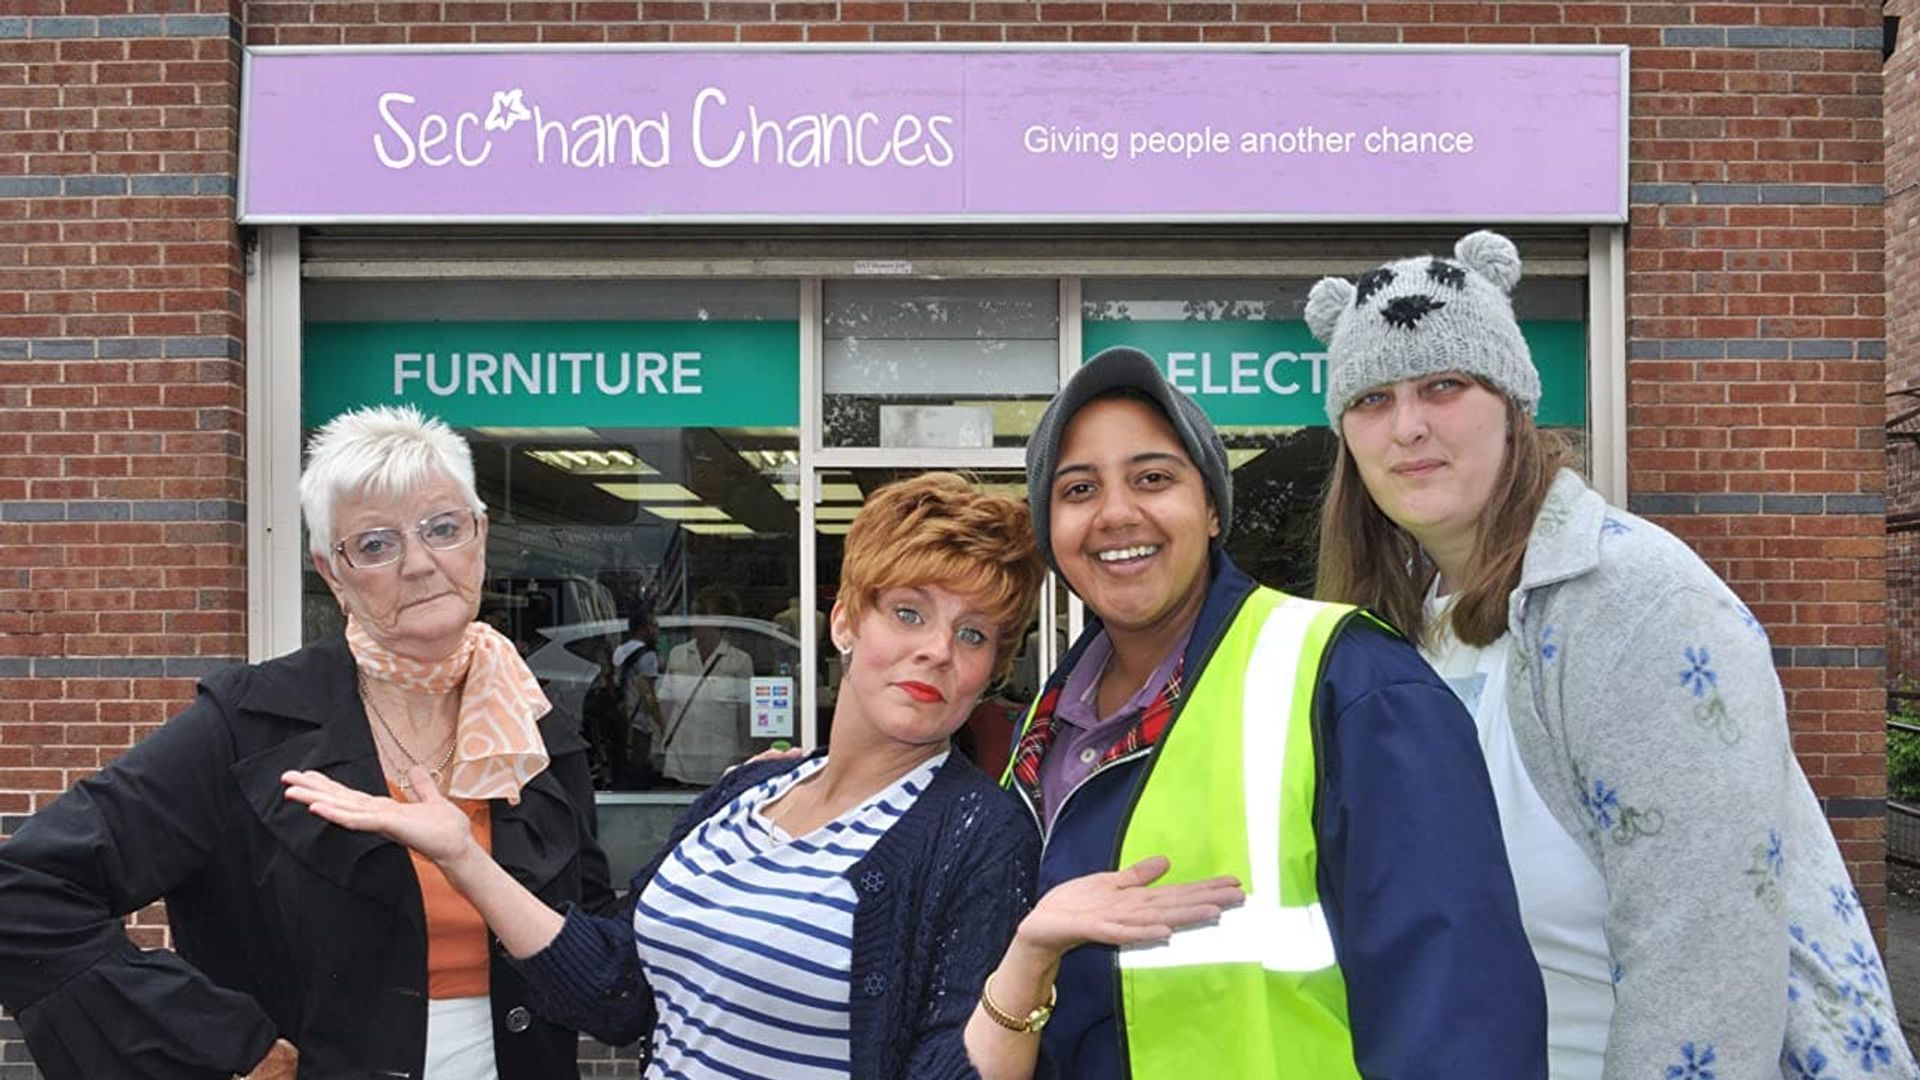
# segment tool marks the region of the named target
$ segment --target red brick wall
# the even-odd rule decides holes
[[[238,75],[237,6],[218,0],[136,4],[126,0],[10,0],[0,8],[0,833],[163,721],[192,693],[193,677],[244,655],[244,414],[240,354],[242,281],[232,199]],[[164,937],[156,909],[137,916],[136,939],[153,946]]]
[[[0,831],[165,719],[192,692],[193,676],[244,654],[244,420],[240,344],[243,285],[232,201],[238,77],[237,6],[218,0],[137,5],[128,0],[11,0],[0,9]]]
[[[860,41],[1629,43],[1633,48],[1628,376],[1632,505],[1694,542],[1762,618],[1776,645],[1801,758],[1825,798],[1868,907],[1881,911],[1886,570],[1883,394],[1888,378],[1882,207],[1886,191],[1878,1],[1733,3],[1495,3],[455,2],[253,0],[11,0],[0,14],[0,832],[185,701],[195,672],[244,652],[241,250],[231,221],[238,36],[249,44]],[[1914,383],[1912,305],[1893,321],[1896,381]],[[1904,192],[1894,202],[1911,219],[1920,198]]]
[[[1633,56],[1633,200],[1629,236],[1629,459],[1632,503],[1690,541],[1748,602],[1775,643],[1801,760],[1835,816],[1834,826],[1864,896],[1877,908],[1884,896],[1883,825],[1875,799],[1884,794],[1884,644],[1885,640],[1883,166],[1878,4],[1692,5],[1692,25],[1661,30],[1664,47],[1637,49]],[[1857,31],[1854,48],[1819,48],[1850,30]]]

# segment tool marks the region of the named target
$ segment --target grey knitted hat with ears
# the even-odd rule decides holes
[[[1466,236],[1455,245],[1453,260],[1426,255],[1389,263],[1358,277],[1357,283],[1330,277],[1321,279],[1310,291],[1304,312],[1310,331],[1328,347],[1325,406],[1330,424],[1338,431],[1342,415],[1361,394],[1378,386],[1453,370],[1485,379],[1531,413],[1538,407],[1542,385],[1514,316],[1509,294],[1521,276],[1521,260],[1511,240],[1484,229]]]

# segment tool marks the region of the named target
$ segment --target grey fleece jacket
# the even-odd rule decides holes
[[[1584,846],[1605,879],[1609,897],[1604,929],[1614,964],[1616,1004],[1606,1054],[1606,1080],[1920,1077],[1896,1022],[1884,970],[1828,823],[1791,749],[1782,694],[1764,629],[1728,587],[1679,538],[1606,502],[1571,471],[1561,473],[1538,516],[1508,612],[1514,647],[1508,686],[1510,718],[1523,762],[1554,817]]]

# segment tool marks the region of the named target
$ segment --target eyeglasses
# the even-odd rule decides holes
[[[332,550],[355,569],[375,568],[397,562],[402,556],[404,548],[403,530],[396,528],[377,528],[356,533],[335,544]],[[473,541],[478,535],[478,514],[466,509],[439,512],[417,523],[412,529],[426,548],[442,551],[459,548]]]

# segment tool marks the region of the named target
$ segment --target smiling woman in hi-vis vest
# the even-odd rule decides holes
[[[1045,837],[1037,904],[987,983],[967,1032],[970,1055],[985,1077],[1111,1078],[1536,1078],[1546,1075],[1543,988],[1524,936],[1487,776],[1468,713],[1404,638],[1352,607],[1307,601],[1256,585],[1222,550],[1233,509],[1227,453],[1209,421],[1138,349],[1112,348],[1082,366],[1041,418],[1028,447],[1029,492],[1041,549],[1094,616],[1029,713],[1004,782],[1024,800]]]

